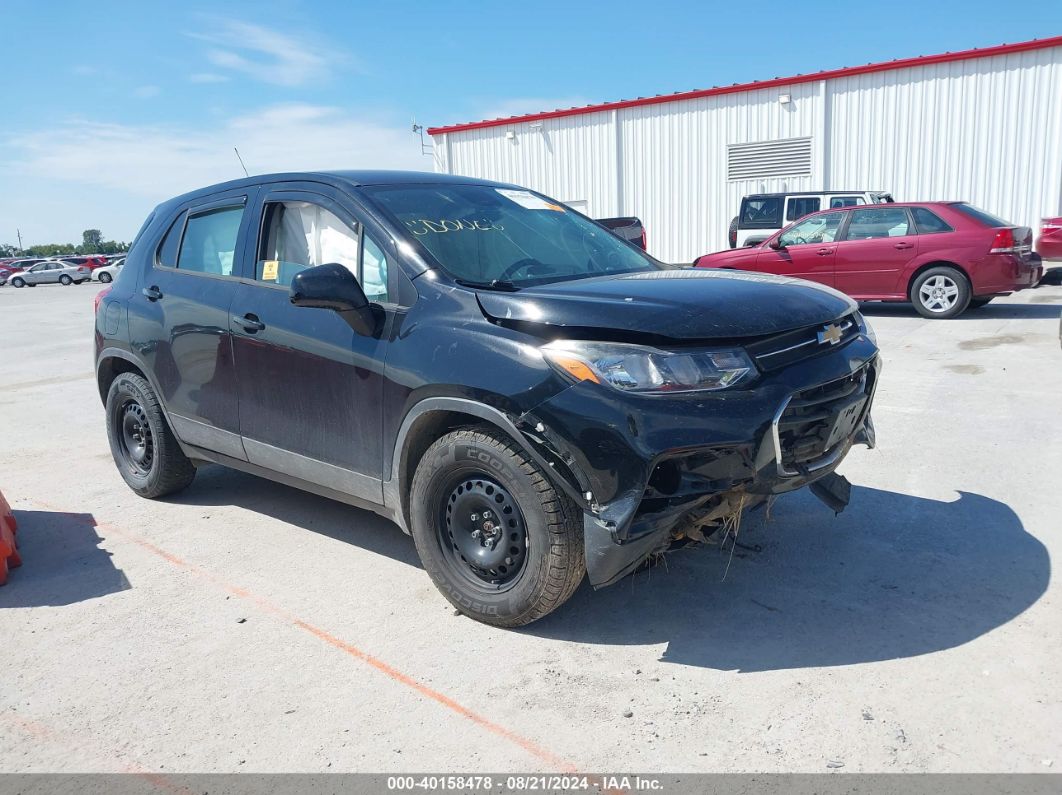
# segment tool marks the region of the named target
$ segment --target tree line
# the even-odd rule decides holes
[[[128,243],[111,240],[103,241],[100,229],[88,229],[83,231],[83,238],[81,244],[63,243],[53,243],[33,245],[22,249],[10,244],[0,244],[0,258],[21,256],[34,257],[44,257],[68,255],[113,254],[126,252],[128,248]]]

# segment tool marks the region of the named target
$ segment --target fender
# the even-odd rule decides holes
[[[486,422],[509,435],[524,454],[533,460],[547,475],[553,484],[565,492],[583,509],[587,507],[585,498],[578,488],[561,475],[551,463],[529,444],[527,439],[510,416],[495,408],[463,397],[427,397],[413,406],[406,415],[397,433],[391,459],[391,470],[389,479],[383,482],[383,494],[384,504],[393,511],[397,522],[404,532],[410,533],[402,494],[407,493],[409,484],[402,482],[402,468],[407,439],[413,426],[418,419],[433,412],[454,412],[473,416]]]
[[[136,366],[147,380],[155,392],[164,413],[169,422],[169,411],[163,399],[161,390],[150,369],[134,354],[126,349],[115,347],[106,347],[97,355],[95,368],[98,390],[100,386],[100,372],[103,362],[108,359],[115,358],[122,359]],[[106,393],[100,390],[101,401],[105,406],[107,397]]]

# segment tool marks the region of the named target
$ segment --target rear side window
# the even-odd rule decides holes
[[[783,206],[783,197],[761,197],[759,198],[745,198],[742,203],[739,226],[747,228],[778,228],[782,226]]]
[[[786,215],[786,221],[795,221],[811,213],[816,212],[820,209],[820,197],[794,197],[789,199]]]
[[[928,234],[955,231],[946,222],[930,210],[920,207],[914,207],[912,212],[917,229],[920,234]]]
[[[846,236],[846,240],[862,240],[902,236],[910,234],[908,215],[903,208],[882,209],[868,209],[853,210]]]
[[[994,228],[1015,226],[1006,221],[985,211],[965,203],[955,203],[952,207],[956,210],[986,226]]]
[[[858,196],[835,196],[830,199],[830,208],[840,208],[860,205],[865,203],[862,197]]]
[[[233,274],[234,254],[244,208],[239,206],[211,210],[189,216],[178,255],[177,269],[214,275],[229,276]]]

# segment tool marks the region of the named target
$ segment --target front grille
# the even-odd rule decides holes
[[[865,413],[866,406],[859,407],[860,398],[872,394],[874,373],[872,367],[868,365],[852,374],[794,394],[776,421],[776,437],[780,455],[779,462],[784,474],[796,474],[825,464],[848,437],[834,441],[831,450],[829,437],[839,419],[846,411]],[[855,427],[858,427],[858,418],[853,418]]]
[[[776,370],[844,345],[859,334],[859,326],[853,313],[833,323],[810,326],[794,330],[746,345],[746,349],[751,354],[762,371]],[[820,340],[820,335],[830,326],[837,326],[841,332],[836,344]]]

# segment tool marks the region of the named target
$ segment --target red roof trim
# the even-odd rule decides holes
[[[432,135],[529,122],[540,120],[672,102],[798,84],[842,77],[1016,53],[1062,46],[1062,35],[1048,38],[940,54],[908,58],[853,67],[847,67],[808,74],[676,93],[672,94],[618,101],[469,123],[429,128],[426,133]]]

